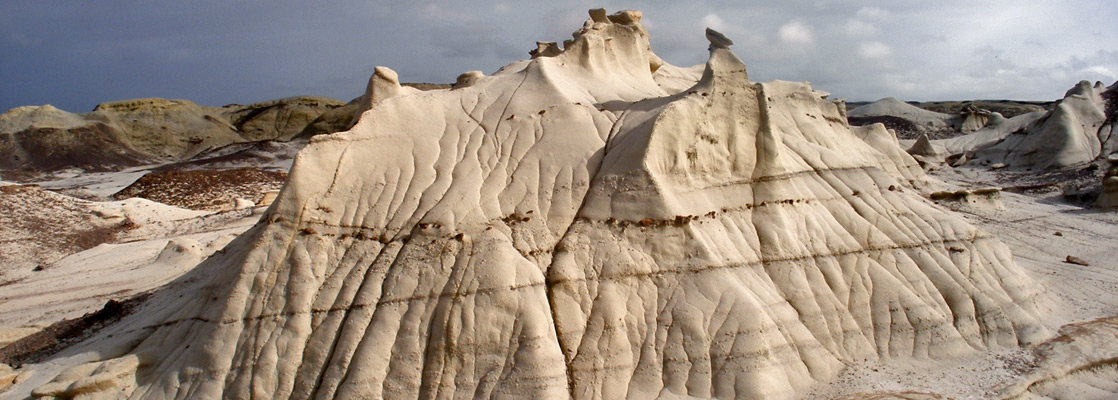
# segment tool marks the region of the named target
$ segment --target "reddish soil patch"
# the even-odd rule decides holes
[[[179,170],[148,173],[129,186],[112,196],[115,200],[139,197],[166,204],[196,210],[226,210],[231,208],[235,198],[242,198],[258,203],[262,200],[265,192],[280,189],[286,178],[286,173],[250,168],[241,168],[229,170]]]

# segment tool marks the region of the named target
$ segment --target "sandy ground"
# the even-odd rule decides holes
[[[101,308],[108,300],[122,300],[158,287],[181,275],[218,250],[257,221],[263,209],[243,209],[218,212],[189,210],[138,198],[102,202],[79,199],[36,187],[6,184],[0,196],[0,218],[5,221],[0,230],[6,237],[0,249],[0,344],[8,343],[58,321],[78,317]],[[97,182],[109,186],[127,185],[133,173],[127,170],[116,175],[106,174],[81,179],[82,183]],[[87,244],[76,243],[74,238],[90,238]]]
[[[45,326],[63,319],[79,317],[102,306],[110,299],[121,300],[158,287],[181,275],[218,250],[256,221],[248,217],[245,222],[215,230],[166,238],[157,238],[126,243],[106,244],[68,256],[46,269],[38,272],[32,277],[4,286],[0,299],[0,327]]]
[[[35,183],[46,189],[63,192],[76,197],[89,199],[100,200],[108,199],[111,195],[131,184],[151,170],[150,166],[131,168],[116,172],[95,172],[85,173],[78,171],[65,171],[54,175],[48,180]]]

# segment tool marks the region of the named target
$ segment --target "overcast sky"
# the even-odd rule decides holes
[[[706,61],[705,27],[713,27],[736,42],[732,49],[747,63],[752,81],[811,81],[815,88],[852,100],[871,100],[891,96],[908,100],[985,99],[1053,100],[1080,80],[1103,81],[1108,85],[1118,80],[1118,0],[782,1],[553,1],[549,2],[457,1],[248,1],[232,0],[152,1],[0,1],[0,111],[22,105],[50,104],[74,112],[87,112],[100,102],[141,97],[180,98],[211,106],[259,101],[297,95],[318,95],[347,100],[360,95],[375,65],[392,67],[404,82],[452,82],[459,73],[470,70],[496,71],[500,66],[525,57],[537,40],[563,41],[586,20],[588,8],[641,9],[656,53],[670,63],[685,66]]]

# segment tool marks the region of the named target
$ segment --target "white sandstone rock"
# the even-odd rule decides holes
[[[371,109],[377,104],[386,99],[402,93],[412,93],[420,91],[414,88],[401,86],[396,72],[386,67],[378,66],[374,68],[374,73],[370,78],[365,93],[360,99],[355,115],[352,121],[355,125],[364,113]]]

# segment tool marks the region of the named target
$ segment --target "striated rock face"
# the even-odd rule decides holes
[[[1113,156],[1118,154],[1118,122],[1118,82],[1116,82],[1104,90],[1100,95],[1104,102],[1103,107],[1105,114],[1105,119],[1102,126],[1098,131],[1098,137],[1102,142],[1102,147],[1101,156]],[[1100,87],[1102,83],[1097,83],[1096,88]]]
[[[260,224],[188,275],[154,295],[139,311],[95,337],[101,358],[65,371],[39,391],[62,395],[84,376],[113,376],[111,390],[132,398],[429,398],[434,397],[605,398],[646,397],[793,398],[816,380],[828,380],[851,360],[884,357],[949,357],[977,349],[1035,342],[1045,335],[1036,323],[1037,287],[1014,264],[1005,245],[919,196],[924,173],[881,125],[851,131],[835,104],[802,82],[750,83],[745,66],[717,34],[699,82],[681,92],[667,91],[652,76],[663,64],[652,52],[638,13],[596,11],[561,52],[511,64],[492,76],[472,75],[454,89],[395,95],[377,100],[349,132],[315,137],[297,158],[287,184]]]

